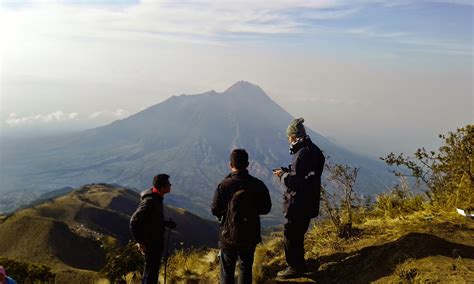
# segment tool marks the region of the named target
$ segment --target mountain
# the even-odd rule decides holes
[[[62,196],[45,201],[32,207],[20,210],[0,221],[0,255],[22,260],[41,263],[47,263],[52,266],[69,266],[81,269],[97,270],[104,263],[104,253],[100,246],[99,240],[105,237],[114,239],[123,244],[130,240],[129,221],[131,215],[137,207],[140,199],[139,194],[134,191],[105,184],[89,184]],[[186,247],[217,247],[217,223],[203,219],[182,209],[165,205],[164,209],[165,219],[172,218],[177,224],[177,228],[172,234],[173,244]]]
[[[271,169],[291,162],[285,132],[287,126],[293,117],[273,101],[260,87],[241,80],[222,93],[212,91],[197,95],[186,95],[174,96],[159,104],[150,107],[125,119],[116,121],[108,125],[78,133],[39,139],[34,141],[6,140],[2,144],[1,170],[2,186],[0,191],[25,200],[33,194],[68,186],[75,186],[95,182],[115,183],[142,189],[149,187],[153,176],[158,173],[170,173],[173,190],[168,199],[171,204],[190,210],[204,217],[210,217],[209,205],[218,182],[228,173],[228,157],[232,148],[243,147],[248,151],[251,159],[250,172],[263,180],[269,186],[274,206],[270,216],[263,221],[276,224],[281,218],[281,189],[272,176]],[[314,131],[308,129],[308,133],[316,144],[335,162],[360,167],[357,190],[366,194],[383,191],[393,180],[383,163],[353,153],[332,143]]]

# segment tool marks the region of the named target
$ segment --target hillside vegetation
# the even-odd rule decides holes
[[[274,232],[259,245],[255,254],[254,279],[256,283],[464,283],[474,283],[474,220],[457,214],[455,208],[474,209],[474,148],[474,125],[469,125],[445,136],[441,135],[443,144],[439,151],[427,151],[423,148],[419,149],[413,157],[391,154],[382,159],[391,165],[404,165],[407,169],[404,173],[396,171],[396,175],[401,177],[401,182],[390,191],[377,196],[374,202],[362,202],[350,194],[355,178],[351,179],[351,173],[357,173],[346,167],[340,167],[339,177],[342,177],[342,200],[334,203],[325,201],[325,217],[318,219],[307,233],[305,242],[306,256],[310,272],[304,278],[287,281],[275,278],[278,271],[284,268],[285,264],[282,232]],[[176,252],[169,260],[168,278],[179,283],[217,283],[219,270],[217,250],[194,251],[185,250]],[[340,226],[346,227],[347,223],[351,225],[348,232],[342,235]],[[407,178],[415,178],[413,183],[407,182]],[[414,194],[421,190],[425,193]]]
[[[304,278],[287,281],[276,279],[276,275],[285,265],[282,233],[275,233],[263,241],[258,247],[255,255],[254,276],[256,283],[291,283],[296,282],[313,283],[414,283],[472,283],[474,279],[474,221],[451,213],[434,211],[427,209],[407,215],[401,215],[394,217],[366,217],[365,221],[356,223],[357,233],[350,238],[342,239],[338,237],[330,222],[326,221],[316,222],[307,234],[305,243],[307,260],[310,271]],[[219,269],[216,249],[207,251],[179,251],[169,260],[168,278],[182,283],[191,279],[204,283],[217,283]]]
[[[140,199],[139,194],[130,190],[106,184],[93,184],[84,186],[65,195],[39,203],[30,208],[23,209],[0,219],[0,256],[12,260],[33,264],[39,264],[48,265],[56,275],[56,281],[63,279],[61,283],[83,283],[99,278],[98,272],[106,265],[107,255],[114,247],[127,244],[131,237],[129,227],[130,216],[137,207]],[[171,218],[179,225],[172,235],[171,247],[217,247],[217,223],[203,219],[180,208],[165,206],[165,218]]]

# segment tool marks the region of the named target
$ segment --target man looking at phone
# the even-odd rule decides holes
[[[287,129],[288,141],[290,145],[290,153],[293,157],[292,164],[287,168],[274,169],[274,173],[286,188],[284,195],[284,210],[286,221],[284,226],[285,248],[285,256],[288,267],[284,270],[278,273],[278,277],[287,279],[301,277],[307,270],[304,257],[304,236],[309,226],[311,219],[318,216],[319,212],[321,177],[325,162],[325,158],[319,147],[314,144],[306,133],[303,123],[303,118],[293,119]]]

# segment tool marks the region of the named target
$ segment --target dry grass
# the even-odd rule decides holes
[[[282,233],[273,233],[270,237],[265,239],[262,243],[257,246],[256,251],[254,257],[253,278],[257,283],[261,283],[275,275],[278,270],[282,268],[285,263],[283,252],[284,250],[283,237]]]
[[[428,204],[424,198],[420,195],[416,195],[411,192],[406,184],[402,182],[402,187],[396,187],[387,193],[381,194],[376,197],[376,201],[370,213],[379,217],[388,217],[393,218],[398,216],[411,214],[419,211],[423,211]]]
[[[422,209],[410,213],[382,214],[360,211],[351,237],[344,239],[338,237],[331,223],[326,220],[315,222],[306,235],[305,245],[307,262],[311,272],[304,278],[294,280],[307,283],[315,281],[319,283],[337,282],[366,283],[371,282],[384,283],[474,283],[474,221],[451,212],[442,211],[435,207],[422,205]],[[254,283],[275,283],[281,281],[275,278],[277,271],[285,266],[283,243],[283,237],[281,233],[273,233],[256,248],[254,267]],[[174,265],[177,269],[173,273],[173,278],[183,281],[187,278],[203,281],[212,281],[198,283],[216,283],[219,271],[216,257],[214,265],[209,265],[210,261],[204,257],[205,252],[181,251],[175,256]]]
[[[167,268],[167,277],[170,281],[170,283],[191,283],[197,281],[197,283],[217,283],[218,281],[219,264],[218,257],[218,250],[191,250],[186,249],[182,250],[178,250],[169,258]],[[162,265],[161,273],[161,277],[164,277],[164,268]]]
[[[374,283],[474,283],[474,261],[467,259],[459,259],[442,256],[431,256],[420,260],[411,259],[397,266],[394,274],[386,277],[381,278]]]

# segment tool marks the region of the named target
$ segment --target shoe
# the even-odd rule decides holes
[[[298,278],[302,277],[304,273],[303,271],[299,271],[293,268],[289,267],[284,270],[278,272],[277,275],[278,278],[285,279]]]

